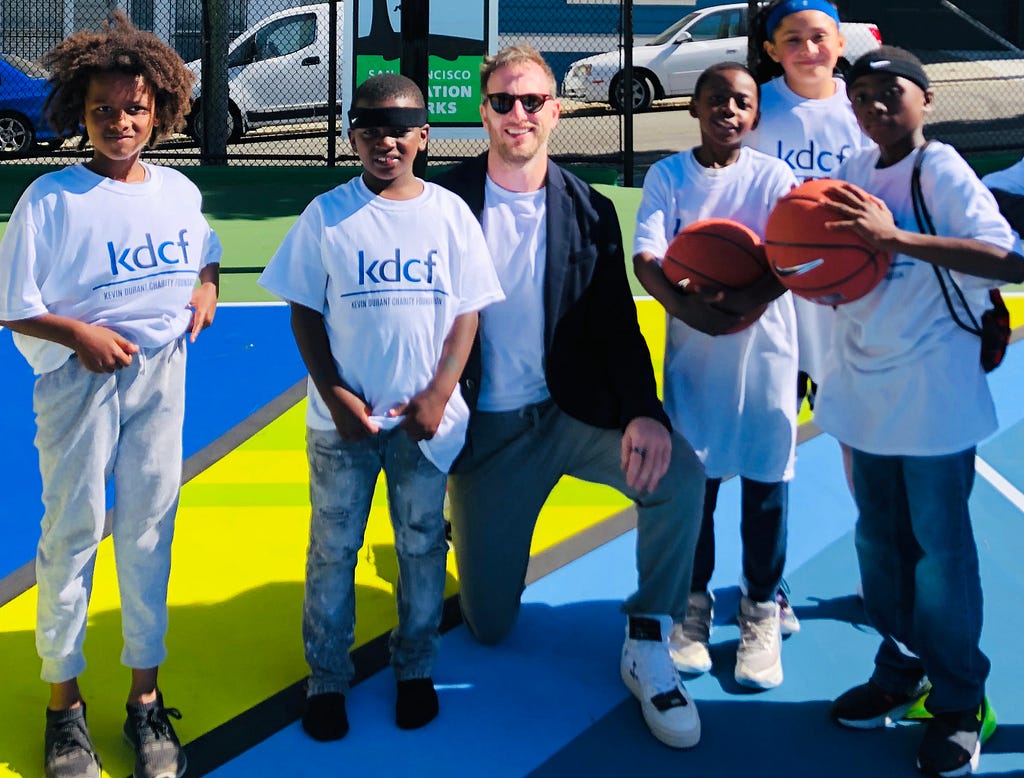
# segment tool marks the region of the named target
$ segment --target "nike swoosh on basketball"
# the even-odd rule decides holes
[[[818,258],[813,260],[789,267],[781,267],[775,262],[772,263],[777,274],[782,277],[788,277],[800,275],[809,272],[823,264],[826,261],[822,258]]]

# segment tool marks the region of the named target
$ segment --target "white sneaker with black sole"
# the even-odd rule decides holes
[[[623,682],[640,703],[643,716],[653,735],[664,744],[676,748],[689,748],[698,744],[701,732],[699,716],[694,701],[683,685],[670,657],[666,637],[671,628],[671,619],[666,616],[629,616],[621,658],[620,671]]]
[[[779,605],[774,599],[767,602],[756,602],[744,595],[740,601],[738,616],[740,636],[736,660],[735,679],[739,684],[753,688],[768,689],[779,686],[783,680],[783,670],[781,660],[781,635],[779,617]]]

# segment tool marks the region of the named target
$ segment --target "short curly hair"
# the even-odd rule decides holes
[[[62,137],[69,137],[79,133],[86,97],[91,79],[95,74],[116,73],[141,77],[153,89],[155,106],[155,127],[146,144],[151,147],[185,126],[185,117],[189,110],[194,76],[185,66],[180,56],[168,45],[151,33],[138,29],[123,11],[116,10],[99,30],[83,30],[70,35],[42,57],[42,64],[49,69],[51,90],[44,107],[44,112],[55,131]],[[88,139],[84,130],[78,148],[85,148]]]

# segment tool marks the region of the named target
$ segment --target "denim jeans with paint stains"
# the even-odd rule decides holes
[[[355,604],[354,573],[378,476],[384,469],[398,565],[397,583],[398,625],[390,634],[391,663],[398,680],[430,677],[437,649],[446,577],[446,544],[443,511],[447,475],[436,468],[402,430],[394,429],[358,442],[343,441],[335,431],[306,430],[312,512],[307,560],[302,633],[306,660],[312,670],[307,691],[308,696],[332,692],[346,693],[355,670],[348,654],[354,640]]]

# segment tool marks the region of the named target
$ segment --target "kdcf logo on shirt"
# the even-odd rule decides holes
[[[393,258],[375,260],[367,258],[363,250],[358,250],[358,267],[359,273],[358,282],[361,287],[367,284],[390,284],[404,282],[433,284],[434,278],[435,257],[439,252],[434,249],[429,250],[425,259],[413,258],[403,259],[400,249],[396,247]]]
[[[145,242],[135,247],[118,247],[111,241],[107,242],[112,276],[117,277],[122,270],[132,273],[157,267],[160,262],[168,265],[189,264],[187,253],[188,242],[186,239],[187,229],[180,229],[177,240],[167,240],[156,243],[150,233],[145,233]]]
[[[781,140],[777,141],[777,157],[785,162],[795,171],[820,171],[827,174],[844,161],[852,149],[849,144],[845,144],[836,152],[818,147],[812,138],[807,148],[799,149],[795,148],[785,149]]]

